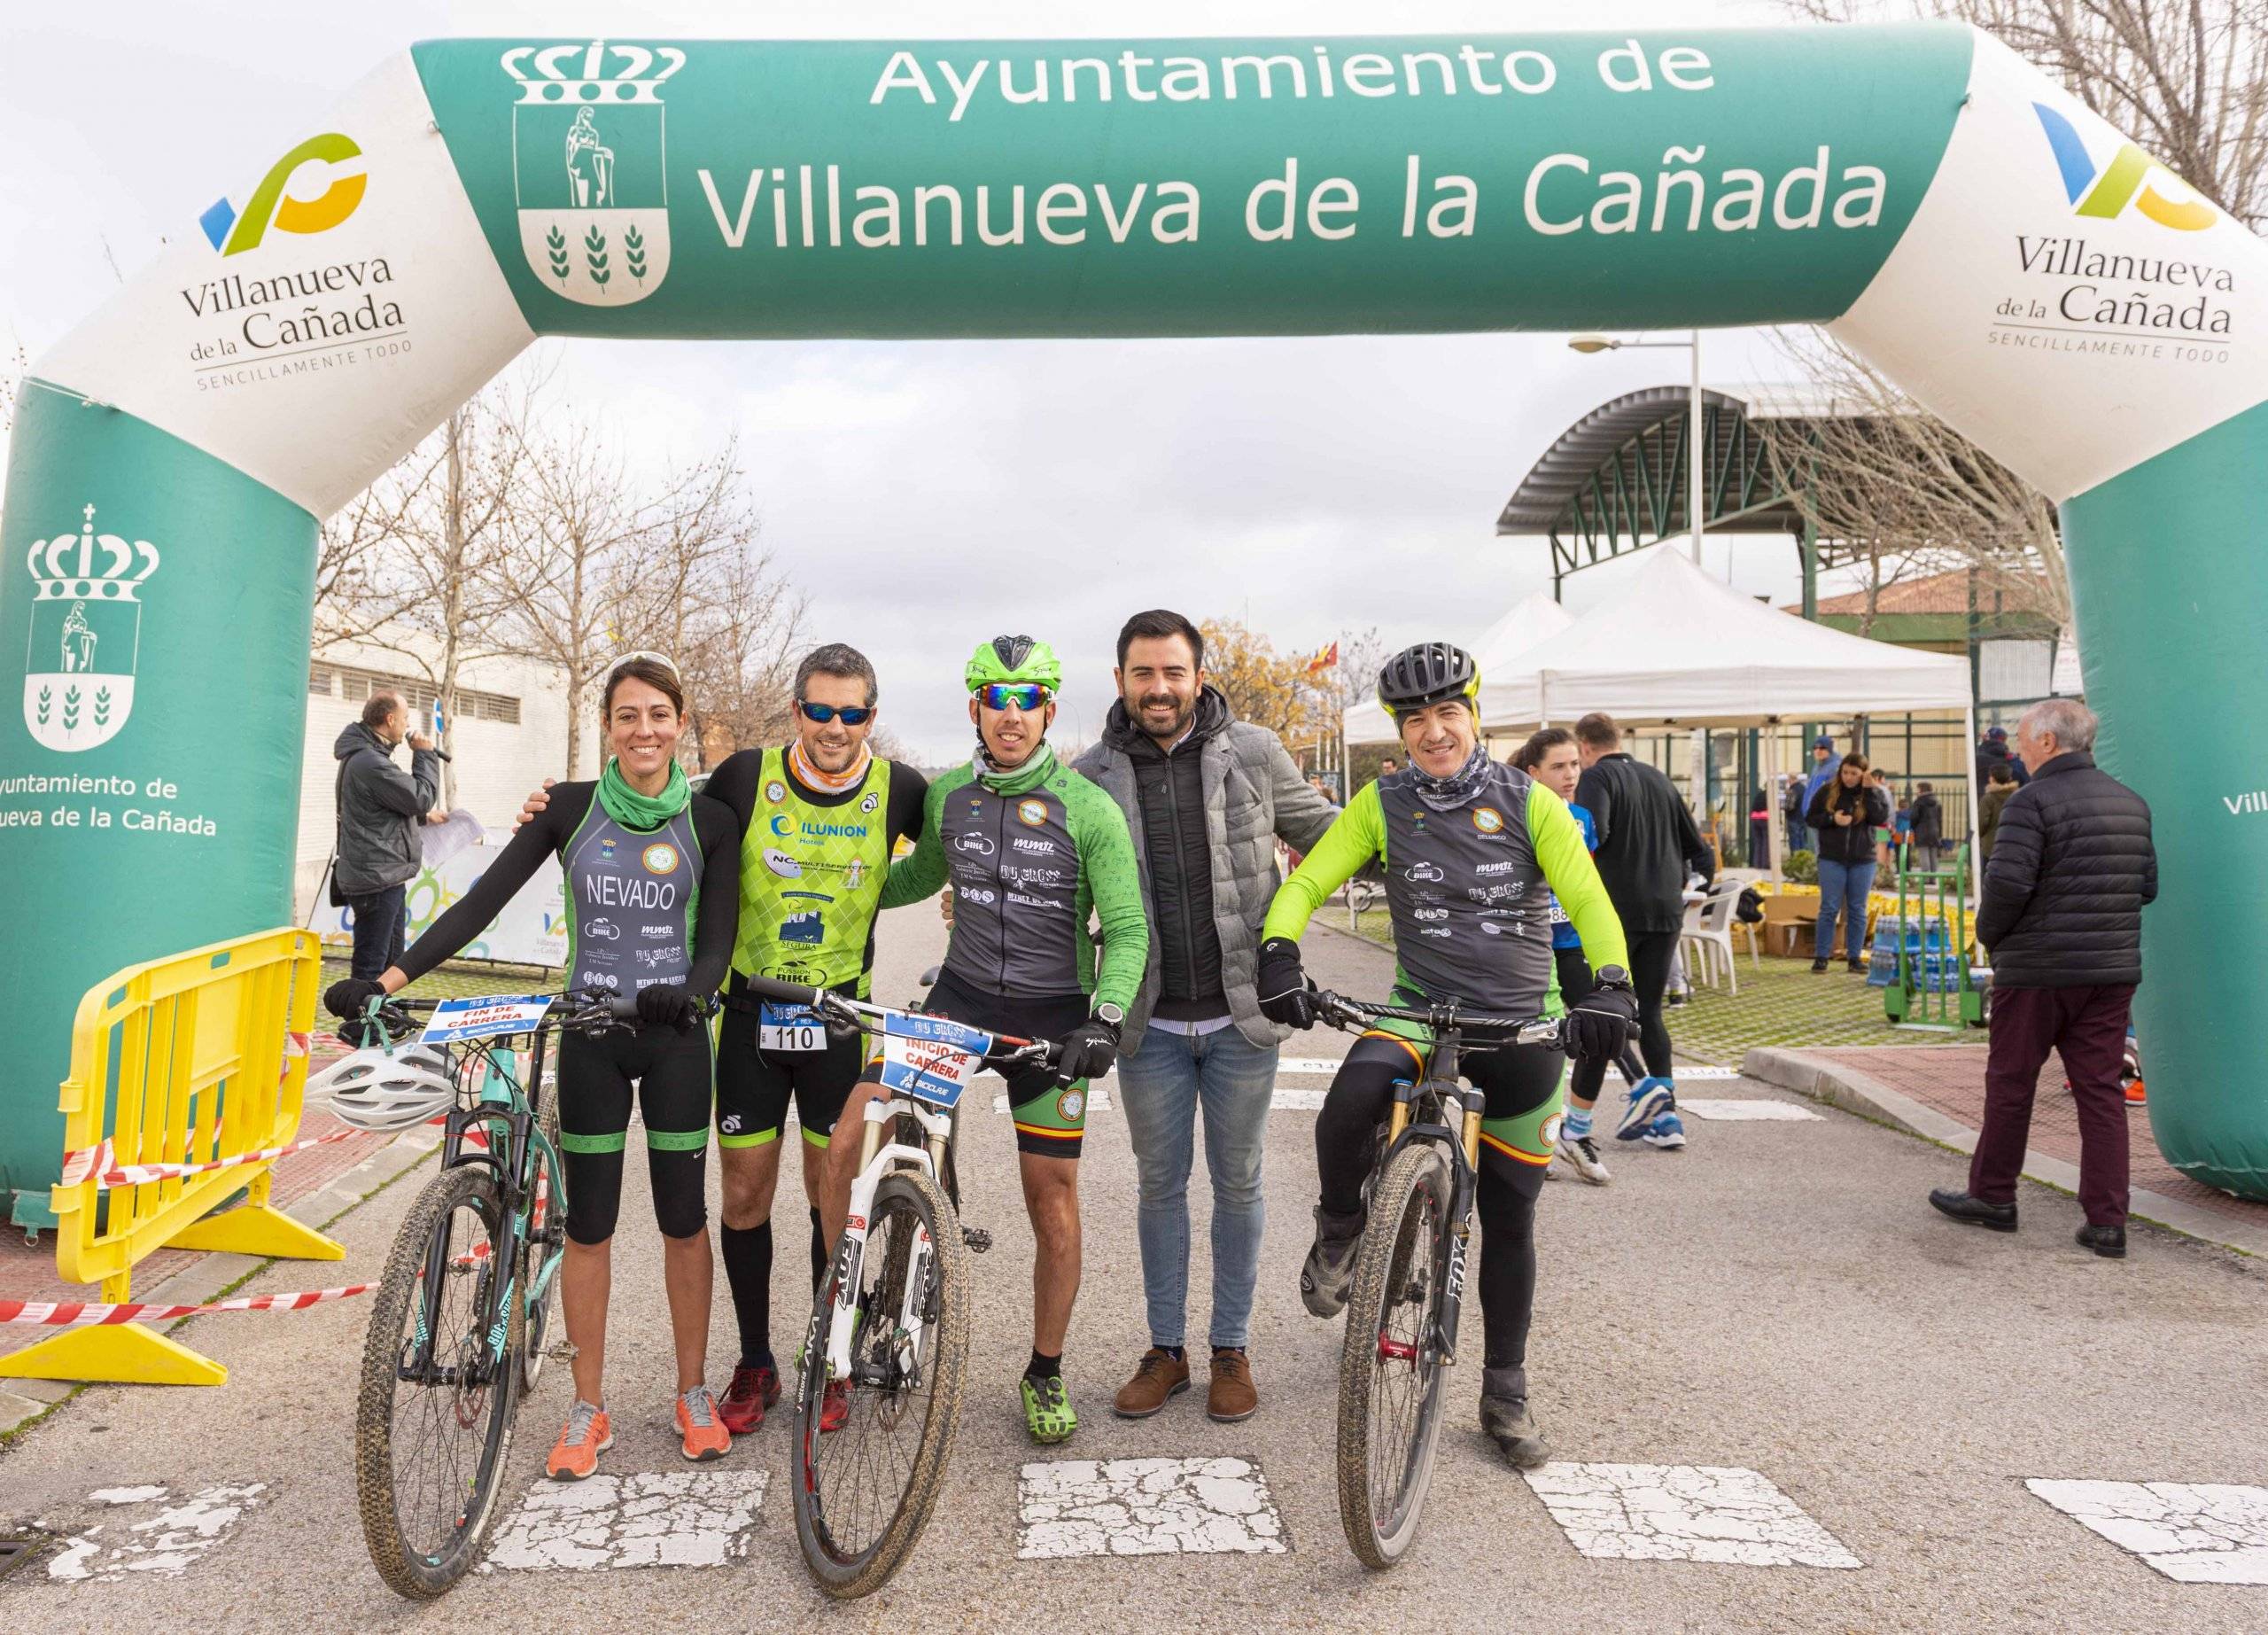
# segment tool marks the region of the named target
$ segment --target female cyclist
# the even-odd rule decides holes
[[[683,690],[673,666],[643,653],[618,662],[606,681],[601,706],[610,758],[599,781],[556,784],[545,811],[522,827],[478,883],[374,983],[351,977],[331,985],[325,1004],[338,1017],[361,1016],[373,993],[395,993],[472,941],[550,854],[564,869],[570,911],[569,987],[635,994],[636,1026],[593,1037],[568,1033],[557,1042],[557,1088],[569,1206],[561,1301],[573,1356],[574,1404],[546,1469],[556,1480],[586,1478],[612,1439],[602,1388],[610,1262],[634,1080],[645,1131],[654,1209],[664,1240],[664,1274],[677,1363],[676,1420],[687,1459],[718,1459],[731,1444],[703,1378],[713,1266],[705,1219],[704,1167],[713,1086],[713,1056],[697,1006],[718,987],[733,949],[738,909],[738,823],[724,805],[693,794],[673,752],[683,728]]]

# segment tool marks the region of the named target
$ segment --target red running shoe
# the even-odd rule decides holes
[[[847,1424],[849,1414],[849,1389],[847,1382],[836,1381],[829,1383],[825,1387],[819,1421],[821,1433],[830,1433],[840,1430]]]
[[[778,1401],[781,1388],[774,1367],[769,1364],[753,1366],[743,1365],[735,1367],[727,1390],[718,1405],[718,1416],[727,1430],[735,1436],[750,1434],[762,1427],[767,1410]]]

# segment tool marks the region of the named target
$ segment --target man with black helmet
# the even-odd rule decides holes
[[[1432,642],[1400,652],[1380,672],[1379,699],[1394,720],[1410,766],[1363,789],[1278,893],[1264,924],[1257,985],[1264,1015],[1292,1026],[1311,1027],[1318,1016],[1296,942],[1316,908],[1365,864],[1383,862],[1398,954],[1394,998],[1406,1006],[1454,1000],[1484,1013],[1526,1016],[1556,1014],[1559,1007],[1551,945],[1551,902],[1555,895],[1595,962],[1596,986],[1567,1016],[1566,1052],[1580,1060],[1611,1060],[1626,1044],[1637,1013],[1626,975],[1623,935],[1574,819],[1557,796],[1522,773],[1490,759],[1477,737],[1478,669],[1464,651]],[[1514,1464],[1532,1468],[1549,1456],[1529,1405],[1525,1355],[1534,1290],[1534,1209],[1552,1158],[1560,1120],[1562,1052],[1516,1046],[1469,1057],[1464,1076],[1486,1094],[1477,1205],[1485,1241],[1479,1279],[1486,1337],[1481,1402],[1482,1427]],[[1394,1082],[1425,1068],[1431,1039],[1424,1026],[1386,1021],[1358,1038],[1334,1079],[1316,1126],[1321,1189],[1316,1236],[1301,1273],[1301,1297],[1317,1317],[1343,1310],[1364,1219],[1362,1190]]]

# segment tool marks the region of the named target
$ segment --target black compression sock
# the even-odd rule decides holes
[[[768,1220],[749,1228],[720,1227],[721,1254],[737,1320],[742,1366],[757,1366],[771,1360],[769,1343],[769,1297],[773,1254],[772,1225]]]
[[[813,1289],[817,1289],[824,1279],[828,1260],[819,1212],[815,1207],[809,1210],[811,1227],[810,1250]]]
[[[1038,1383],[1060,1375],[1061,1353],[1048,1355],[1033,1349],[1026,1372],[1026,1377]]]

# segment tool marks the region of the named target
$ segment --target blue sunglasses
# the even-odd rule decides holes
[[[875,713],[877,706],[835,706],[805,700],[797,700],[797,710],[807,719],[816,723],[826,724],[839,718],[847,725],[854,727],[866,724]]]

